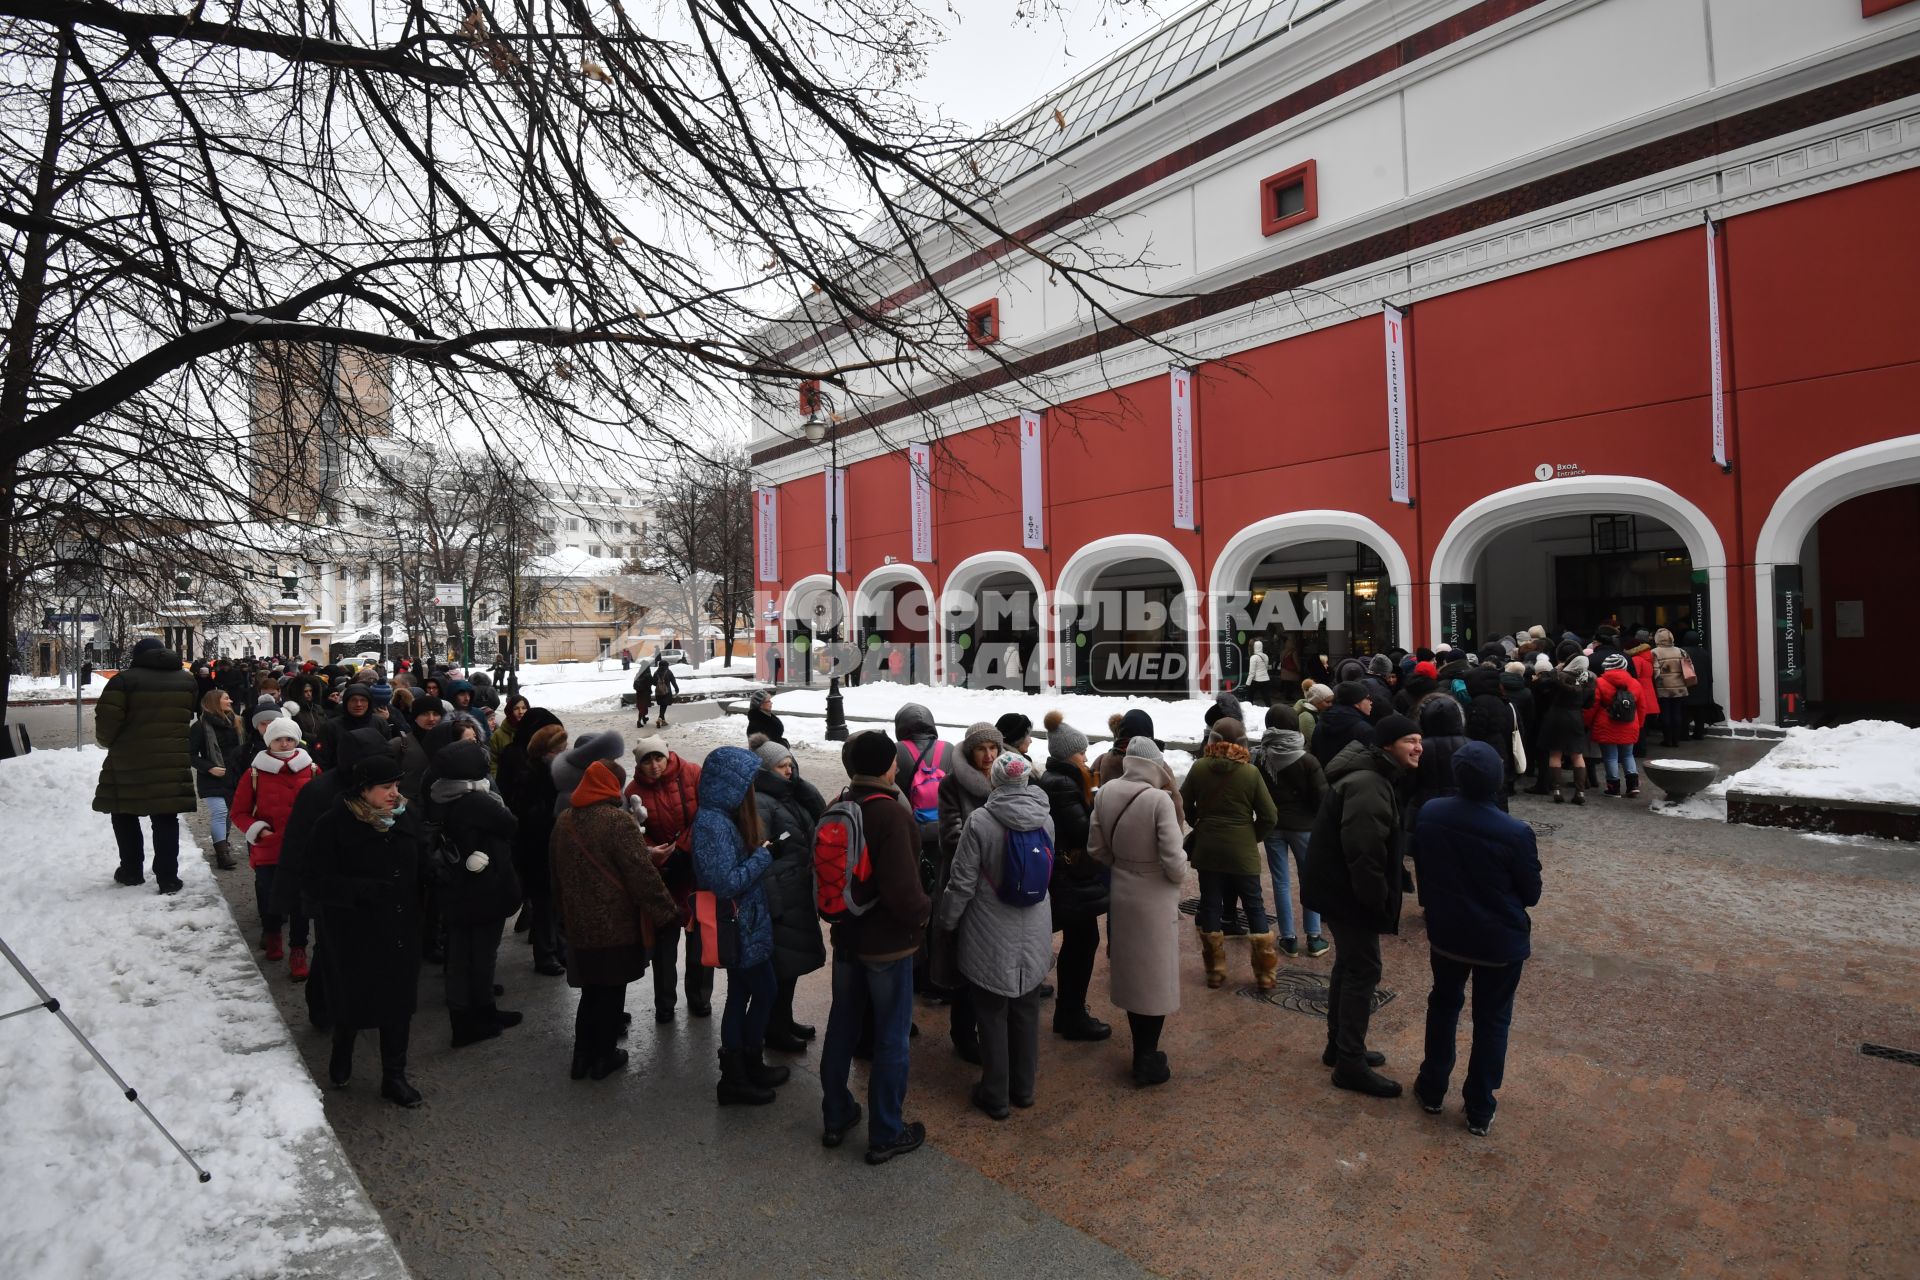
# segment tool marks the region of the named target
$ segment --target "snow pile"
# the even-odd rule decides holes
[[[1759,762],[1729,779],[1728,789],[1762,795],[1833,801],[1885,803],[1920,806],[1920,730],[1885,721],[1862,721],[1833,728],[1819,729],[1794,728]]]
[[[631,692],[640,664],[623,671],[617,658],[585,662],[544,665],[523,665],[520,669],[521,689],[534,705],[554,710],[590,707],[617,708],[620,696]],[[713,693],[741,693],[763,686],[753,680],[751,663],[727,665],[723,658],[715,658],[695,668],[683,664],[672,667],[679,684],[681,697]]]
[[[8,701],[66,703],[71,704],[73,696],[72,678],[13,676],[8,683]],[[106,685],[106,676],[95,673],[83,693],[84,701],[95,701]]]
[[[288,1273],[288,1261],[318,1249],[350,1249],[381,1238],[369,1208],[343,1209],[354,1188],[303,1177],[304,1157],[330,1137],[317,1088],[293,1047],[250,952],[183,829],[184,891],[168,898],[110,881],[117,859],[107,817],[87,808],[104,752],[91,749],[39,753],[0,763],[0,812],[7,815],[4,861],[0,861],[0,935],[164,1124],[213,1176],[205,1186],[51,1014],[36,1010],[0,1023],[0,1180],[9,1201],[0,1221],[0,1276],[254,1277]],[[36,1000],[18,973],[0,961],[0,1013],[32,1006]]]
[[[1046,711],[1061,709],[1068,723],[1093,737],[1108,737],[1108,717],[1137,707],[1152,715],[1158,739],[1195,742],[1205,738],[1204,714],[1213,699],[1162,700],[1154,697],[1065,694],[1032,694],[1011,690],[977,690],[951,686],[909,685],[877,681],[843,689],[845,714],[889,721],[902,704],[913,702],[927,707],[938,725],[963,728],[980,720],[991,722],[1012,711],[1028,716],[1039,734]],[[781,691],[776,698],[776,709],[825,714],[825,688],[816,688]],[[1253,720],[1248,732],[1257,732],[1265,709],[1247,703],[1247,713]]]

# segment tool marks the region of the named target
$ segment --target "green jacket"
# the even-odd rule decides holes
[[[131,666],[111,678],[95,704],[95,741],[108,750],[91,808],[102,813],[144,816],[192,812],[197,806],[190,750],[190,727],[197,705],[197,682],[182,666],[178,653],[153,648],[136,656]]]
[[[1263,864],[1261,843],[1277,822],[1277,808],[1260,774],[1247,760],[1247,750],[1224,742],[1208,746],[1206,757],[1196,762],[1181,785],[1181,793],[1188,820],[1194,829],[1189,854],[1195,870],[1240,875],[1259,875]]]

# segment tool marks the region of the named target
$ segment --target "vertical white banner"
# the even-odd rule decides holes
[[[931,563],[933,559],[933,525],[931,507],[931,449],[929,443],[911,443],[908,450],[912,541],[911,560],[917,563]]]
[[[1404,313],[1390,304],[1383,304],[1383,313],[1387,382],[1387,421],[1389,437],[1389,457],[1392,501],[1411,504],[1404,347]]]
[[[1706,222],[1707,273],[1708,293],[1710,364],[1710,393],[1713,461],[1724,469],[1728,466],[1723,371],[1723,347],[1719,277],[1717,262],[1717,226],[1710,216]]]
[[[828,574],[838,574],[846,571],[848,533],[845,497],[846,491],[846,468],[826,468],[823,473],[825,498],[823,511],[828,551]]]
[[[1170,370],[1173,526],[1178,529],[1191,530],[1195,528],[1194,440],[1193,383],[1191,370],[1176,367]]]
[[[755,489],[757,568],[758,581],[775,582],[779,581],[778,548],[777,488],[768,487]]]
[[[1045,549],[1043,506],[1044,502],[1042,421],[1040,413],[1022,410],[1019,423],[1023,530],[1023,548]]]

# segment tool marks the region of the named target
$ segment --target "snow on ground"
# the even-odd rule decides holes
[[[519,671],[522,690],[535,705],[558,710],[601,705],[616,706],[621,695],[632,692],[634,670],[622,670],[616,658],[604,662],[560,663],[550,665],[523,665]],[[757,687],[751,662],[726,663],[723,657],[703,662],[698,668],[682,664],[673,667],[683,697],[699,693],[738,693]]]
[[[13,676],[8,684],[7,698],[10,702],[19,701],[64,703],[72,704],[73,688],[71,675],[64,680],[53,677]],[[105,686],[107,678],[95,672],[84,692],[84,701],[95,701]]]
[[[169,897],[110,881],[116,858],[108,818],[87,808],[104,752],[91,749],[37,753],[0,764],[0,811],[8,815],[0,869],[0,935],[159,1118],[214,1177],[204,1185],[52,1015],[38,1010],[0,1023],[0,1185],[6,1188],[7,1210],[0,1218],[0,1277],[255,1277],[288,1273],[288,1261],[319,1249],[347,1249],[379,1237],[377,1221],[357,1230],[343,1227],[331,1199],[350,1188],[318,1189],[301,1176],[303,1152],[331,1139],[316,1086],[296,1052],[249,951],[183,826],[184,891]],[[20,975],[0,960],[0,1013],[36,1003]]]
[[[1809,799],[1920,805],[1920,730],[1889,722],[1863,721],[1826,729],[1795,728],[1759,762],[1729,779],[1730,789],[1772,796],[1789,796]]]
[[[877,681],[842,690],[846,715],[891,720],[900,706],[911,701],[928,707],[938,725],[963,728],[981,720],[991,722],[1012,711],[1029,717],[1039,734],[1046,711],[1058,708],[1064,713],[1067,723],[1091,736],[1108,737],[1108,717],[1137,707],[1147,710],[1153,719],[1157,739],[1198,742],[1205,737],[1204,714],[1212,699],[1165,700],[1149,697],[1065,694],[1030,694],[1007,690],[976,690],[952,686],[908,685]],[[824,714],[826,691],[819,688],[782,691],[776,696],[775,709]],[[1256,721],[1248,730],[1257,735],[1262,708],[1249,707]]]

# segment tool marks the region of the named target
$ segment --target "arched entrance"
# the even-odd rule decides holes
[[[1045,587],[1037,571],[1023,556],[1010,552],[984,552],[964,560],[949,574],[941,598],[939,627],[943,642],[942,678],[945,682],[973,688],[1047,688],[1049,683],[1043,634],[1046,617]]]
[[[1210,583],[1215,688],[1240,687],[1253,641],[1262,642],[1275,687],[1263,692],[1275,698],[1293,695],[1303,674],[1313,674],[1323,654],[1330,666],[1345,657],[1412,647],[1412,572],[1399,544],[1377,523],[1358,513],[1333,510],[1307,510],[1276,515],[1250,524],[1234,535],[1216,558]]]
[[[1694,630],[1710,670],[1701,672],[1722,709],[1729,706],[1726,565],[1721,536],[1700,508],[1667,487],[1641,477],[1601,475],[1545,480],[1500,491],[1470,505],[1451,523],[1435,549],[1429,588],[1433,638],[1468,649],[1537,624],[1553,631],[1568,627],[1584,637],[1610,618],[1630,627],[1679,624],[1674,631]]]
[[[883,679],[903,683],[924,684],[936,682],[937,625],[931,584],[919,569],[906,565],[889,565],[873,571],[860,585],[855,594],[855,638],[862,654],[860,679]]]
[[[1920,588],[1911,551],[1920,544],[1920,435],[1908,435],[1850,450],[1807,469],[1783,489],[1756,538],[1755,558],[1760,718],[1786,724],[1886,717],[1920,725],[1920,703],[1905,680],[1887,679],[1886,655],[1913,635],[1920,624]]]
[[[1200,688],[1199,640],[1201,629],[1197,581],[1186,558],[1167,540],[1149,535],[1121,535],[1093,541],[1077,550],[1060,571],[1055,600],[1059,643],[1057,666],[1062,683],[1081,693],[1197,696]]]
[[[847,601],[843,588],[822,573],[801,579],[788,591],[782,613],[785,641],[780,663],[784,682],[796,684],[824,684],[831,673],[831,664],[839,661],[843,677],[853,664],[837,647],[845,644]]]

